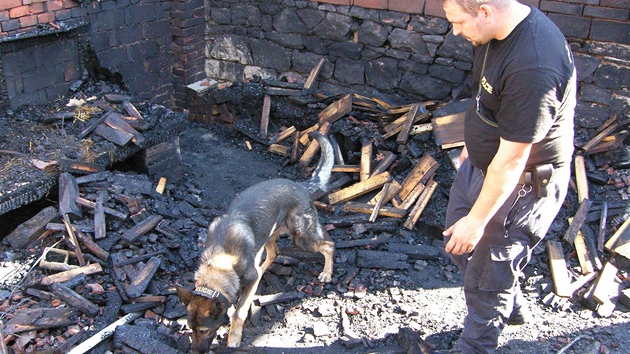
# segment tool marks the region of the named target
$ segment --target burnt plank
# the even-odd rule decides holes
[[[72,307],[78,310],[87,315],[92,317],[97,315],[99,311],[99,307],[93,303],[66,286],[60,283],[52,283],[50,286],[52,292],[67,304]]]
[[[119,146],[124,146],[135,137],[132,134],[104,124],[100,124],[93,130],[96,134],[113,143]]]
[[[387,248],[389,252],[394,252],[403,253],[407,255],[409,259],[420,260],[434,260],[439,258],[439,254],[438,249],[432,246],[419,244],[412,245],[408,244],[400,243],[388,243]]]
[[[390,270],[404,270],[410,267],[409,263],[407,263],[408,257],[406,254],[381,251],[365,250],[358,250],[357,266],[361,268],[379,269]]]
[[[158,268],[161,262],[160,258],[152,257],[143,268],[132,281],[130,285],[126,288],[127,295],[131,298],[136,298],[142,295],[142,294],[146,289],[152,279]]]
[[[583,199],[580,204],[573,219],[565,233],[563,239],[569,243],[573,243],[576,236],[579,230],[580,230],[586,219],[587,214],[590,209],[592,202],[587,199]]]
[[[5,334],[12,334],[26,331],[50,329],[68,326],[76,322],[75,314],[77,313],[72,309],[66,308],[38,308],[34,309],[24,309],[15,313],[12,318],[6,322],[4,330]]]
[[[145,234],[155,228],[155,226],[164,218],[160,215],[152,215],[137,224],[133,227],[129,229],[122,234],[122,239],[129,243],[133,243],[141,236]]]
[[[14,248],[19,249],[26,246],[39,237],[42,233],[46,231],[46,225],[59,217],[58,209],[53,206],[50,206],[43,209],[30,219],[21,224],[8,235],[4,239]]]

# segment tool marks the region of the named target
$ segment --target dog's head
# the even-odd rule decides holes
[[[187,322],[189,327],[192,331],[192,353],[207,353],[219,327],[230,322],[227,313],[227,306],[217,297],[212,298],[197,294],[183,287],[177,287],[177,292],[178,296],[187,309]]]

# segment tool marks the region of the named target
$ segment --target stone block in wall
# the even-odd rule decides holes
[[[316,36],[303,36],[303,42],[305,49],[309,52],[310,52],[321,55],[325,55],[329,54],[327,49],[323,44],[320,38]]]
[[[601,105],[592,103],[582,102],[578,102],[575,111],[575,122],[577,126],[587,129],[596,129],[600,127],[611,115],[610,109]]]
[[[286,33],[270,32],[265,35],[266,39],[268,39],[277,44],[287,48],[298,49],[302,49],[304,46],[302,39],[302,35],[298,34]]]
[[[435,78],[417,74],[410,72],[406,72],[403,76],[400,85],[401,89],[410,93],[421,95],[427,99],[432,100],[440,100],[445,98],[450,94],[451,86],[448,82]]]
[[[357,60],[361,59],[364,46],[361,44],[350,41],[346,41],[344,42],[335,42],[329,45],[328,48],[329,53],[334,54],[334,56],[339,57]]]
[[[577,78],[579,82],[584,82],[588,83],[592,82],[594,73],[599,65],[600,61],[597,57],[576,53],[574,53],[574,57],[577,74]]]
[[[309,33],[308,29],[305,23],[299,16],[297,12],[291,9],[285,8],[279,13],[273,16],[273,27],[277,32],[284,33],[290,33],[305,34]]]
[[[456,69],[451,66],[446,66],[437,64],[429,66],[429,74],[433,77],[435,77],[449,82],[458,84],[463,83],[466,78],[467,73],[461,70]]]
[[[261,26],[261,21],[262,15],[257,7],[252,5],[246,4],[237,3],[234,5],[230,6],[231,12],[231,21],[233,25],[238,26],[255,26],[253,27]]]
[[[428,55],[429,53],[423,38],[421,34],[411,31],[400,29],[394,29],[389,35],[388,39],[392,48],[399,49],[407,49],[418,55]]]
[[[247,46],[240,36],[226,35],[213,38],[209,44],[208,42],[209,50],[209,56],[213,59],[237,62],[244,65],[250,65],[254,62],[251,54]]]
[[[598,68],[595,72],[593,78],[593,83],[602,87],[614,90],[620,90],[628,87],[628,78],[630,78],[630,67],[620,65],[607,61],[602,61]]]
[[[591,25],[591,19],[582,17],[553,13],[549,13],[548,16],[559,28],[565,36],[585,39],[589,38],[590,29]]]
[[[238,63],[222,61],[212,59],[208,59],[205,63],[205,68],[206,76],[212,78],[233,82],[240,82],[240,80],[243,76],[243,65],[238,64]]]
[[[610,90],[602,88],[598,86],[590,84],[581,84],[579,92],[579,100],[584,102],[597,103],[605,105],[610,105],[612,98],[612,93]]]
[[[344,41],[351,38],[351,29],[355,21],[352,17],[332,12],[328,12],[325,17],[313,30],[318,36],[335,41]]]
[[[630,116],[630,91],[621,91],[612,95],[611,104],[611,109],[613,113],[618,115],[618,117],[625,117],[626,121]]]
[[[357,84],[362,85],[365,83],[365,74],[364,65],[362,61],[344,59],[340,58],[336,63],[335,67],[334,78],[345,84],[349,84],[353,85]]]
[[[390,90],[398,87],[400,78],[399,69],[399,63],[397,60],[390,58],[381,58],[368,62],[365,66],[366,83],[371,86],[381,90]]]
[[[630,2],[626,0],[600,0],[599,5],[602,6],[607,7],[611,7],[623,9],[630,9]]]
[[[370,46],[379,47],[383,45],[387,39],[388,35],[388,30],[383,26],[373,21],[366,21],[362,23],[357,32],[357,38],[358,42]]]
[[[447,34],[450,28],[450,23],[446,19],[430,17],[415,16],[411,20],[406,28],[419,33],[431,35],[443,35]]]
[[[318,78],[323,78],[328,79],[332,77],[333,71],[333,65],[324,57],[320,55],[314,53],[295,51],[292,55],[292,70],[303,73],[309,73],[317,65],[321,58],[325,59],[324,63],[319,73]]]
[[[251,45],[251,51],[253,60],[253,64],[262,67],[271,68],[280,72],[288,71],[290,68],[290,56],[284,48],[271,42],[263,40],[252,40]]]
[[[593,19],[592,21],[590,39],[626,44],[630,44],[630,21],[615,21],[609,20]]]
[[[460,36],[456,36],[451,32],[445,37],[443,45],[438,49],[436,54],[439,56],[463,61],[472,63],[473,59],[473,48],[470,42],[469,42],[464,38]]]

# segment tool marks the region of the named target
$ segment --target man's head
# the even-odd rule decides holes
[[[475,46],[483,45],[493,39],[497,38],[498,27],[501,22],[498,16],[509,4],[513,0],[443,0],[442,2],[448,21],[452,23],[453,27],[453,33],[463,37],[469,41]]]

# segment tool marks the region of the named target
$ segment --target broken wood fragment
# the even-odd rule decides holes
[[[624,222],[615,232],[605,244],[606,249],[614,254],[617,253],[619,248],[627,245],[630,241],[630,216]],[[625,257],[630,259],[630,254],[623,252],[626,254]]]
[[[55,282],[61,282],[66,281],[80,274],[88,275],[102,272],[102,266],[98,263],[93,263],[88,265],[71,269],[70,270],[54,274],[43,277],[40,282],[43,285],[49,285]]]
[[[257,296],[254,300],[255,303],[260,306],[264,306],[273,304],[278,303],[296,300],[304,298],[306,294],[302,292],[290,292],[286,293],[282,293],[266,295]]]
[[[577,233],[585,222],[587,214],[590,209],[592,203],[589,199],[585,199],[581,201],[581,202],[576,213],[573,218],[573,219],[565,233],[563,239],[569,243],[573,243]]]
[[[131,298],[136,298],[140,296],[146,289],[152,279],[158,268],[161,262],[160,258],[155,257],[151,257],[147,263],[143,268],[132,281],[130,285],[126,288],[127,295]]]
[[[92,253],[101,260],[106,261],[109,257],[109,253],[96,243],[87,235],[80,231],[73,225],[73,231],[77,239]]]
[[[399,192],[402,188],[402,187],[398,181],[394,180],[391,180],[393,181],[387,183],[389,183],[389,187],[385,195],[382,204],[385,204],[392,200]],[[369,200],[367,204],[374,205],[375,205],[380,198],[383,193],[383,190],[382,190],[376,194],[373,198]]]
[[[582,145],[582,149],[586,155],[592,152],[590,151],[609,135],[618,127],[618,122],[612,122],[604,128],[599,133],[583,146]],[[616,116],[612,117],[616,119]],[[604,127],[604,125],[601,126]]]
[[[99,311],[99,307],[93,303],[66,286],[62,284],[56,282],[51,284],[50,287],[53,293],[71,307],[76,309],[89,316],[95,316]]]
[[[259,135],[261,139],[266,139],[267,137],[268,127],[270,115],[271,99],[271,98],[268,93],[264,98],[263,101],[262,113],[260,125],[260,131]]]
[[[116,258],[112,258],[112,264],[117,267],[121,267],[139,262],[146,260],[164,253],[164,251],[160,250],[162,251],[157,251],[148,253],[130,258],[122,260],[117,257]]]
[[[128,214],[119,211],[105,206],[103,206],[103,210],[104,212],[117,218],[123,220],[127,219],[128,215]],[[96,202],[91,201],[82,197],[77,197],[76,202],[80,205],[88,208],[93,210],[97,209],[98,206]]]
[[[68,354],[81,354],[85,353],[113,334],[116,328],[121,325],[128,323],[140,317],[141,313],[131,313],[122,317],[116,321],[106,327],[93,336],[84,341],[76,347],[69,351]]]
[[[325,122],[333,123],[352,111],[352,95],[348,94],[341,99],[332,103],[327,107],[319,113],[319,123],[322,124]]]
[[[122,239],[129,243],[133,243],[140,237],[155,228],[155,226],[164,218],[160,215],[152,215],[142,221],[126,231],[121,235]]]
[[[586,168],[585,163],[584,156],[578,155],[574,159],[574,163],[576,183],[577,187],[578,198],[578,202],[582,202],[585,199],[589,199],[589,191],[588,182],[586,174]]]
[[[425,245],[421,244],[411,244],[413,245],[402,243],[388,243],[387,248],[389,252],[394,252],[403,253],[407,255],[409,259],[418,260],[435,260],[439,258],[439,254],[438,249],[432,246]]]
[[[411,193],[418,183],[422,183],[426,185],[426,183],[433,174],[439,167],[440,165],[431,155],[425,154],[420,161],[403,181],[401,190],[398,194],[402,200],[405,200],[410,193]]]
[[[349,175],[343,174],[338,178],[331,183],[330,183],[328,187],[328,191],[333,191],[338,189],[351,182],[352,180],[353,179],[348,176]],[[329,192],[325,191],[318,190],[313,194],[312,198],[313,200],[317,200],[321,198]]]
[[[385,183],[382,188],[383,189],[379,192],[380,196],[375,204],[370,216],[369,221],[373,223],[376,219],[383,204],[385,198],[390,186],[390,183]]]
[[[104,207],[103,205],[105,201],[105,191],[99,191],[96,201],[96,208],[94,212],[94,238],[98,240],[98,239],[102,239],[106,237],[106,224]]]
[[[325,63],[325,59],[324,58],[320,58],[320,59],[316,65],[312,68],[310,73],[307,79],[304,84],[304,90],[310,90],[312,86],[324,63]]]
[[[616,266],[611,262],[607,262],[604,267],[596,282],[591,298],[600,304],[603,304],[610,301],[613,298],[619,296],[619,284],[616,280],[618,270]]]
[[[349,201],[343,205],[343,211],[359,213],[373,214],[376,206],[371,204],[363,203]],[[406,210],[387,206],[381,206],[378,210],[378,215],[383,216],[389,217],[402,218],[406,214]]]
[[[308,145],[301,158],[300,157],[300,162],[302,166],[309,166],[313,159],[315,155],[320,149],[319,143],[314,138]],[[330,122],[323,122],[318,130],[322,135],[327,136],[330,130],[331,126]]]
[[[132,127],[128,122],[124,120],[120,114],[116,113],[111,115],[106,119],[104,123],[113,128],[127,133],[132,135],[132,142],[140,147],[144,143],[145,139],[142,134]]]
[[[399,206],[399,208],[407,210],[414,204],[419,196],[423,193],[426,188],[425,184],[419,183],[418,183],[414,189],[407,196]]]
[[[336,249],[351,248],[355,247],[374,246],[387,243],[391,237],[391,234],[384,233],[374,237],[368,238],[351,240],[347,241],[341,241],[336,243],[335,246]]]
[[[64,327],[68,326],[76,322],[75,314],[77,313],[72,309],[60,307],[56,308],[46,308],[24,309],[14,314],[5,324],[5,334],[11,334],[36,330],[41,330]]]
[[[332,170],[331,172],[356,173],[361,173],[361,166],[359,165],[339,165],[335,164],[334,166],[333,164]]]
[[[464,145],[464,120],[465,112],[458,113],[432,119],[433,130],[436,142],[437,145],[442,147],[442,149],[447,149],[462,146]]]
[[[68,172],[74,174],[90,174],[104,171],[105,167],[101,165],[84,162],[80,161],[76,161],[67,159],[58,159],[60,171],[64,172]]]
[[[90,124],[80,133],[76,137],[80,140],[84,138],[97,128],[100,125],[111,115],[116,114],[116,112],[112,110],[110,110],[97,119],[93,120],[91,120]]]
[[[598,229],[597,246],[597,250],[601,252],[605,251],[604,250],[604,246],[606,233],[606,228],[608,213],[608,203],[605,201],[603,201],[601,210],[599,227]]]
[[[388,150],[383,158],[375,168],[370,175],[371,176],[379,174],[386,171],[395,160],[397,156],[392,152]]]
[[[387,252],[383,251],[363,250],[357,250],[357,266],[361,268],[393,270],[404,270],[409,268],[408,257],[407,255],[400,253]]]
[[[105,139],[119,146],[124,146],[135,137],[132,134],[116,128],[112,128],[111,126],[100,124],[94,130],[95,133]]]
[[[369,178],[371,174],[370,172],[372,165],[371,166],[372,160],[372,144],[371,140],[366,140],[362,144],[361,151],[360,166],[359,181],[363,181]]]
[[[297,130],[294,125],[290,127],[285,129],[280,132],[275,138],[271,139],[270,143],[279,143],[284,140],[293,135],[294,135]]]
[[[46,225],[59,217],[59,212],[54,206],[50,206],[43,209],[30,219],[22,223],[8,235],[4,238],[13,248],[20,249],[28,245],[46,231]]]
[[[571,297],[573,293],[573,288],[568,274],[566,262],[564,258],[562,246],[560,242],[548,240],[547,245],[551,272],[554,283],[555,295],[562,297]]]
[[[419,197],[416,203],[413,208],[410,212],[408,217],[404,224],[404,227],[410,230],[412,230],[429,201],[437,187],[438,183],[433,180],[431,180],[427,183],[426,187]]]
[[[288,156],[290,149],[290,147],[278,144],[272,144],[267,148],[268,152],[276,154],[282,156]]]
[[[390,181],[391,177],[390,172],[384,172],[384,173],[371,177],[366,180],[332,193],[328,197],[330,204],[335,205],[365,194],[382,187],[386,183]]]
[[[418,332],[408,327],[400,328],[396,338],[398,345],[402,348],[405,354],[429,354],[434,352],[432,349],[432,345],[428,343],[423,340]]]
[[[408,139],[411,128],[418,113],[420,106],[414,103],[411,107],[404,122],[401,127],[401,129],[396,140],[397,144],[406,144]]]

